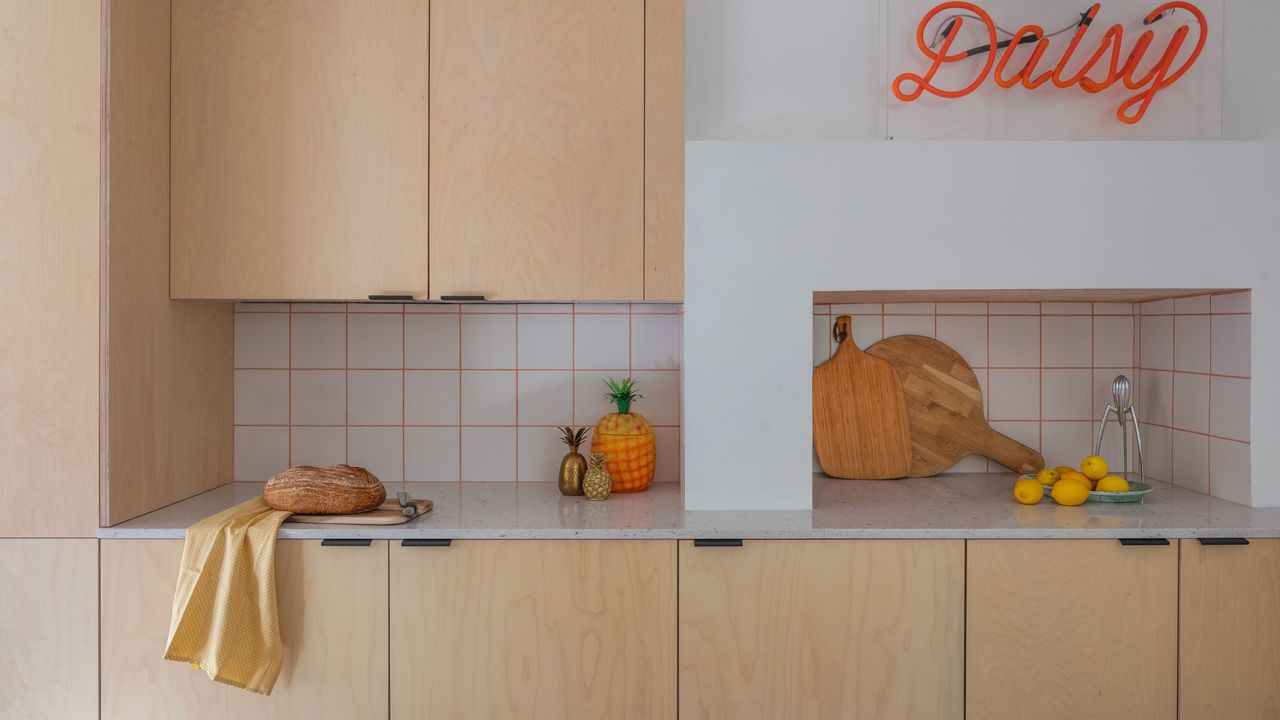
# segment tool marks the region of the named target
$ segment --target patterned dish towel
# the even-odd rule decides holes
[[[260,496],[199,521],[187,530],[165,659],[190,663],[205,671],[211,679],[260,694],[270,694],[280,672],[284,648],[280,637],[275,579],[275,543],[278,528],[291,513],[270,508]]]

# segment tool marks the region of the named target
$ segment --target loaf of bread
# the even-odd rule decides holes
[[[366,469],[343,464],[321,468],[310,466],[296,466],[276,475],[267,482],[263,494],[265,501],[274,509],[309,515],[339,515],[360,513],[379,507],[386,498],[386,491],[380,480]]]

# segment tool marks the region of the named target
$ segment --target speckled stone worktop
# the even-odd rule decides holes
[[[602,503],[560,496],[553,483],[409,483],[407,488],[413,497],[432,499],[435,509],[418,519],[396,526],[341,526],[286,523],[279,533],[281,538],[443,538],[466,539],[505,538],[545,539],[562,538],[751,538],[1092,538],[1129,537],[1280,537],[1280,509],[1253,509],[1159,482],[1142,503],[1059,507],[1047,498],[1038,506],[1018,506],[1011,497],[1013,474],[975,474],[895,481],[843,481],[815,475],[813,511],[683,511],[679,484],[656,484],[644,493],[613,496]],[[100,538],[181,538],[193,522],[261,493],[261,483],[232,483],[99,532]]]

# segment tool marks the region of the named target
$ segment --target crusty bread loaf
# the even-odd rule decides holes
[[[380,480],[366,469],[343,464],[320,468],[309,466],[296,466],[276,475],[267,482],[263,495],[268,505],[275,509],[301,514],[324,514],[335,515],[360,513],[376,508],[385,501],[386,491]]]

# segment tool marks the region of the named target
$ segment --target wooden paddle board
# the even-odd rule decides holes
[[[869,347],[865,353],[890,363],[900,380],[909,418],[912,459],[909,475],[913,477],[929,477],[945,471],[967,456],[973,454],[985,456],[1018,473],[1033,473],[1044,467],[1044,459],[1039,452],[995,431],[985,419],[981,386],[971,367],[957,352],[942,342],[924,336],[905,335],[887,338]]]
[[[411,517],[404,514],[396,498],[389,498],[379,507],[363,513],[348,515],[292,515],[285,521],[303,523],[366,525],[389,525],[402,524],[431,510],[433,504],[431,500],[413,500],[415,507],[415,514]]]
[[[853,479],[893,479],[907,476],[912,464],[912,455],[907,411],[901,386],[893,368],[883,360],[869,356],[860,350],[852,338],[851,320],[849,316],[838,316],[835,323],[835,335],[842,340],[834,356],[813,371],[813,417],[814,437],[819,463],[824,473],[833,477]]]

